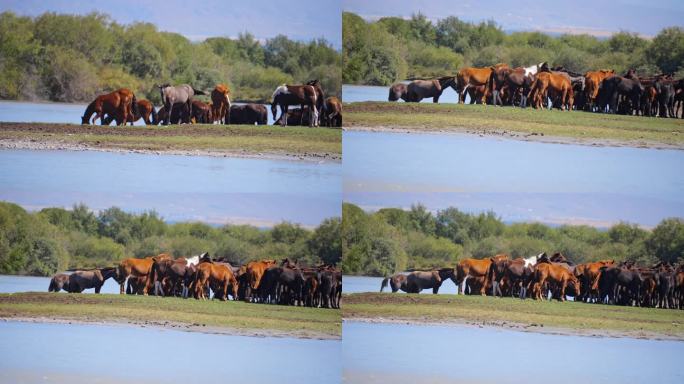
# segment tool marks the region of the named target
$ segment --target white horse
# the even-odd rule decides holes
[[[543,252],[536,256],[533,256],[526,258],[523,259],[525,263],[525,267],[534,267],[536,264],[539,258],[543,256],[546,253],[544,252]]]
[[[544,62],[524,68],[526,77],[527,76],[532,76],[536,75],[539,71]]]

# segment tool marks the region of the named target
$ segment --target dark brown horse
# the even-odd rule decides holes
[[[324,121],[326,126],[331,127],[342,127],[342,105],[340,101],[337,97],[331,96],[333,97],[329,97],[325,100],[325,104]]]
[[[275,121],[276,120],[277,110],[279,106],[281,110],[281,115],[286,117],[280,121],[282,126],[286,126],[288,110],[290,105],[300,105],[302,109],[307,106],[312,113],[313,118],[309,118],[309,127],[317,126],[318,116],[318,111],[317,107],[318,101],[316,89],[310,85],[282,85],[277,87],[272,96],[271,110]]]
[[[122,88],[108,94],[98,96],[95,100],[88,105],[82,117],[82,124],[91,124],[90,118],[95,114],[92,120],[93,125],[98,118],[102,120],[107,115],[113,116],[117,125],[125,125],[131,115],[137,114],[137,101],[134,94],[130,89]]]
[[[226,123],[233,124],[263,125],[267,124],[267,110],[265,106],[260,104],[246,104],[244,105],[231,105],[229,114],[226,117]]]
[[[118,279],[117,274],[117,270],[114,266],[109,268],[103,268],[85,271],[74,271],[69,277],[68,291],[71,293],[80,293],[87,289],[95,288],[95,294],[99,294],[102,286],[108,278],[114,277],[114,278]]]
[[[58,292],[63,289],[68,292],[69,290],[69,275],[60,273],[55,275],[51,280],[49,285],[48,292]]]
[[[402,83],[399,83],[392,85],[389,90],[388,102],[389,101],[397,101],[400,99],[405,100],[403,101],[408,101],[407,92],[407,88],[406,84]]]
[[[316,126],[319,126],[321,124],[321,120],[325,117],[326,113],[326,98],[320,82],[317,78],[306,83],[306,85],[313,86],[316,91],[317,103],[316,105],[318,113],[318,118],[316,122]]]
[[[153,104],[149,101],[145,99],[137,100],[137,110],[132,112],[128,117],[128,122],[132,125],[136,121],[142,118],[146,125],[156,125],[154,122],[158,120],[157,113],[155,109]],[[114,116],[110,115],[106,115],[106,117],[101,120],[102,125],[109,125],[114,120]]]

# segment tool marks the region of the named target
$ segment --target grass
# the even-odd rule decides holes
[[[321,128],[266,126],[230,126],[204,125],[156,127],[110,127],[36,123],[0,123],[0,139],[29,140],[36,142],[49,141],[57,141],[70,144],[77,144],[101,148],[162,151],[167,150],[198,150],[222,152],[238,152],[250,154],[263,154],[311,156],[341,158],[341,129]]]
[[[540,326],[563,329],[573,331],[614,332],[622,335],[637,336],[662,336],[684,339],[684,311],[616,306],[568,302],[523,300],[512,298],[500,298],[458,295],[417,295],[382,293],[361,293],[343,295],[343,317],[347,320],[377,318],[429,322],[464,322],[493,325],[513,325],[527,329]]]
[[[656,144],[679,147],[684,147],[684,119],[671,119],[578,112],[567,112],[556,110],[541,110],[475,105],[362,102],[345,104],[345,125],[349,127],[397,127],[428,131],[443,130],[465,131],[474,130],[479,132],[492,130],[514,132],[524,135],[536,134],[584,140],[589,139],[618,141],[632,145],[651,145]]]
[[[339,338],[341,334],[341,315],[339,310],[275,305],[255,304],[235,301],[223,302],[214,300],[202,301],[191,299],[151,297],[139,296],[103,294],[97,295],[91,294],[39,293],[0,294],[0,317],[6,318],[19,317],[61,319],[91,322],[106,321],[142,323],[146,322],[161,323],[167,322],[179,324],[234,329],[242,331],[266,331],[266,333],[284,333],[291,336],[306,337]]]

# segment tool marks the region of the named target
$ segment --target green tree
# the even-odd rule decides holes
[[[684,258],[684,221],[680,218],[670,218],[662,221],[654,228],[650,236],[646,241],[646,251],[654,256],[661,261],[673,263]]]

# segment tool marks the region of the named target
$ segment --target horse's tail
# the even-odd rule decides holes
[[[198,90],[193,87],[190,88],[192,88],[195,95],[206,95],[207,93],[201,90]]]
[[[386,288],[388,284],[390,277],[386,277],[382,280],[380,292],[383,292],[384,288]]]

